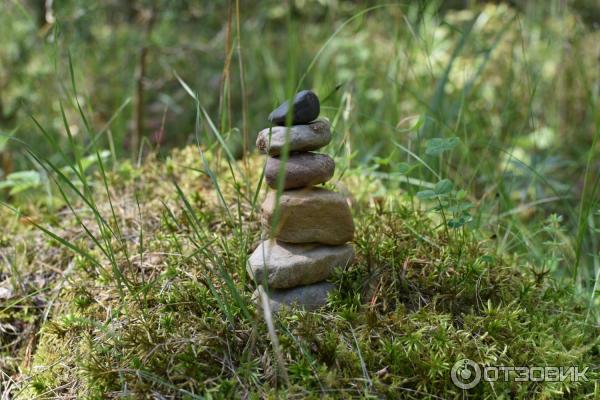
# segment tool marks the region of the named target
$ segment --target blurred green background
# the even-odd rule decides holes
[[[31,117],[61,144],[69,141],[61,114],[61,103],[71,132],[84,153],[93,147],[109,151],[115,162],[151,152],[165,155],[169,148],[194,143],[195,108],[178,77],[192,88],[237,157],[242,157],[245,137],[251,151],[257,132],[267,126],[266,115],[297,87],[313,89],[323,100],[322,114],[335,124],[335,140],[326,151],[344,157],[347,166],[386,181],[386,191],[414,194],[423,188],[404,182],[408,170],[417,182],[435,182],[436,177],[409,153],[419,156],[438,174],[464,189],[475,206],[472,223],[483,232],[481,238],[496,240],[497,249],[526,254],[532,263],[567,277],[577,264],[586,266],[577,277],[584,287],[594,287],[600,269],[598,188],[600,117],[600,5],[595,1],[515,1],[511,2],[433,1],[397,2],[316,0],[276,1],[226,1],[64,0],[60,1],[2,0],[0,9],[0,149],[2,197],[15,205],[46,207],[48,200],[44,174],[27,151],[60,162]],[[461,141],[449,157],[426,149],[433,139]],[[207,129],[199,140],[209,147],[215,140]]]

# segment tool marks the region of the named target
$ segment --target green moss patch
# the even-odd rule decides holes
[[[244,269],[248,255],[258,243],[259,225],[252,203],[254,186],[235,182],[218,168],[219,190],[198,167],[197,148],[175,152],[167,162],[150,161],[139,170],[117,170],[108,177],[115,218],[110,211],[107,194],[98,189],[96,206],[113,224],[119,237],[106,239],[114,253],[110,260],[84,235],[73,217],[65,217],[51,229],[90,252],[101,268],[84,257],[58,249],[57,244],[29,228],[15,228],[19,235],[33,235],[44,242],[27,263],[34,265],[47,257],[60,255],[49,270],[48,293],[34,321],[36,342],[28,362],[22,354],[15,394],[21,398],[52,398],[71,395],[81,398],[510,398],[593,397],[598,391],[599,331],[586,317],[587,309],[578,296],[514,255],[494,253],[494,244],[466,228],[447,231],[400,197],[379,199],[376,206],[370,206],[368,195],[357,197],[355,209],[357,261],[345,270],[337,270],[332,280],[337,287],[327,306],[317,312],[286,311],[273,319],[279,345],[275,347],[262,315],[251,302],[253,286]],[[467,392],[457,388],[450,379],[453,364],[464,357],[483,365],[576,366],[589,367],[588,382],[483,382]],[[107,234],[94,230],[93,213],[79,212],[94,235]],[[378,182],[362,181],[349,171],[347,181],[370,188]],[[260,171],[261,159],[250,159],[249,171]],[[251,173],[244,182],[257,183],[259,173]],[[178,196],[174,181],[182,191]]]

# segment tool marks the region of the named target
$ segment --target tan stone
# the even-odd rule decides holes
[[[284,242],[295,243],[308,243],[315,242],[333,245],[340,245],[352,240],[354,233],[354,225],[350,209],[344,197],[338,193],[319,188],[284,191],[279,200],[279,213],[273,233],[271,231],[274,221],[274,215],[276,208],[276,191],[270,191],[262,205],[262,214],[261,221],[264,228],[276,238]]]

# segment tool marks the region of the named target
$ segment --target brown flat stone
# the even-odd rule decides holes
[[[276,208],[276,191],[270,191],[262,205],[262,211],[261,220],[263,227],[280,241],[292,243],[307,243],[316,242],[324,244],[339,245],[352,240],[354,233],[354,226],[350,209],[344,197],[338,193],[320,188],[310,188],[285,191],[281,194],[279,201],[279,216],[274,231],[270,232],[273,224],[274,213]]]
[[[335,167],[335,163],[332,158],[327,155],[308,152],[291,154],[285,164],[284,175],[284,189],[290,189],[301,188],[324,183],[331,179],[334,173]],[[282,163],[279,158],[269,157],[266,164],[265,175],[265,179],[269,187],[273,188],[277,188],[277,179]]]

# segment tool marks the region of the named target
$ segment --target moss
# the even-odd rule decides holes
[[[535,275],[525,262],[507,254],[495,254],[488,243],[479,239],[475,231],[438,229],[428,217],[401,199],[380,199],[378,207],[369,207],[367,194],[358,197],[355,215],[357,260],[352,266],[336,271],[332,281],[338,286],[326,307],[314,313],[291,311],[280,314],[276,322],[281,354],[275,353],[264,323],[251,302],[252,285],[244,269],[246,257],[257,243],[259,224],[248,199],[252,199],[252,191],[236,185],[230,177],[216,168],[225,202],[236,217],[229,221],[207,176],[198,172],[195,148],[176,151],[166,163],[150,161],[139,171],[119,171],[112,177],[115,205],[123,236],[129,238],[125,249],[115,240],[115,264],[128,282],[126,290],[120,289],[110,264],[89,243],[85,244],[107,266],[101,271],[82,258],[63,253],[61,267],[74,266],[59,291],[49,319],[42,324],[31,367],[22,366],[22,372],[32,379],[22,381],[20,398],[73,395],[79,398],[143,398],[158,393],[165,397],[264,398],[408,398],[441,396],[445,398],[547,398],[565,395],[580,397],[594,392],[598,371],[589,371],[590,383],[483,383],[465,393],[452,384],[449,372],[456,361],[466,357],[485,365],[597,365],[600,351],[597,328],[585,323],[586,306],[565,285],[558,285],[547,276]],[[250,159],[251,171],[260,171],[260,159]],[[186,198],[177,197],[171,179],[177,182]],[[135,204],[131,186],[138,187],[139,211]],[[74,221],[66,219],[60,227],[75,229]],[[259,179],[254,172],[244,179],[254,183]],[[99,209],[106,209],[102,195],[98,194]],[[377,186],[377,181],[363,182],[365,186]],[[55,275],[52,289],[61,281]],[[349,173],[353,183],[360,178]],[[185,200],[195,212],[190,215]]]

